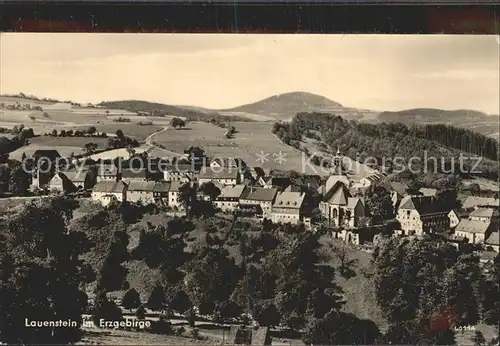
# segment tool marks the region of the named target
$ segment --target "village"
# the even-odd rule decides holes
[[[483,252],[486,262],[499,252],[498,215],[498,191],[470,191],[466,189],[457,196],[461,208],[452,209],[449,204],[438,198],[438,189],[422,188],[413,193],[406,183],[398,181],[390,181],[387,173],[377,171],[357,181],[350,178],[344,166],[345,158],[338,150],[334,157],[329,176],[325,179],[316,175],[272,173],[259,167],[251,167],[240,158],[207,158],[201,148],[191,148],[185,150],[184,159],[165,160],[166,164],[158,164],[159,159],[148,158],[149,165],[145,168],[130,167],[131,158],[116,158],[113,163],[106,159],[88,166],[77,160],[73,162],[73,168],[62,171],[55,168],[45,173],[33,172],[31,190],[49,193],[76,193],[104,206],[118,202],[125,202],[152,205],[177,215],[185,215],[188,205],[182,195],[182,188],[188,186],[196,191],[196,198],[210,204],[216,212],[261,222],[266,219],[278,224],[302,224],[307,231],[323,230],[335,238],[354,245],[370,246],[377,234],[382,233],[397,236],[434,236],[459,248],[463,244],[476,244],[478,250]],[[393,218],[384,220],[372,217],[367,206],[367,197],[376,186],[382,187],[390,194]],[[40,168],[40,161],[54,162],[61,158],[57,151],[36,151],[34,158]]]

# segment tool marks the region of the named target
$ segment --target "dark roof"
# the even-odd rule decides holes
[[[153,192],[155,186],[155,182],[131,181],[129,185],[128,186],[128,191],[146,191]]]
[[[93,192],[106,192],[110,193],[112,192],[119,193],[124,192],[127,186],[124,182],[120,181],[116,182],[112,181],[101,181],[96,184],[93,189]]]
[[[174,164],[160,165],[161,172],[162,171],[188,173],[196,173],[198,172],[193,165],[189,164],[176,163]]]
[[[237,169],[223,169],[219,171],[219,169],[215,170],[209,167],[204,167],[204,169],[200,172],[199,179],[236,179],[239,173]]]
[[[327,191],[323,198],[323,201],[338,205],[343,205],[347,204],[347,199],[352,196],[345,184],[341,181],[337,181],[329,191]]]
[[[98,175],[101,176],[116,176],[118,172],[118,170],[116,166],[114,165],[99,165],[98,168]]]
[[[39,149],[34,152],[32,156],[36,159],[45,158],[51,159],[60,158],[61,156],[57,150],[45,149]]]
[[[241,196],[241,199],[259,201],[272,202],[276,196],[278,192],[278,188],[269,188],[254,187],[246,189],[246,196]]]
[[[449,212],[450,209],[444,204],[433,196],[412,196],[403,200],[400,205],[399,209],[413,209],[418,211],[420,215],[432,214],[442,212]]]
[[[121,173],[122,175],[122,179],[131,178],[141,178],[145,179],[147,175],[146,172],[147,174],[146,170],[128,169],[123,169]]]
[[[283,189],[287,188],[288,186],[292,185],[292,181],[290,178],[284,177],[264,177],[264,181],[266,182],[266,185],[270,185],[269,184],[273,187],[277,187]]]
[[[154,187],[153,190],[155,192],[168,192],[170,189],[171,183],[169,182],[157,182]]]
[[[264,176],[265,174],[264,170],[260,167],[253,167],[249,170],[251,171],[255,171],[256,175],[260,177],[260,176]]]

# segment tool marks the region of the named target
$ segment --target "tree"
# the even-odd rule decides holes
[[[145,309],[143,305],[140,305],[137,309],[135,314],[137,319],[140,320],[144,320],[145,318],[146,313]]]
[[[368,208],[369,212],[376,221],[381,221],[391,219],[394,217],[394,210],[392,202],[390,193],[384,187],[377,185],[367,195],[366,204]]]
[[[266,326],[271,327],[279,325],[281,317],[279,312],[274,304],[270,302],[259,305],[257,304],[254,317],[261,326]]]
[[[122,306],[126,309],[135,309],[139,308],[140,305],[141,307],[141,302],[139,293],[134,289],[132,288],[127,291],[123,297],[122,302]]]
[[[118,321],[122,320],[122,312],[120,308],[112,301],[108,299],[105,292],[101,291],[97,294],[95,301],[94,306],[92,310],[92,317],[95,325],[99,326],[101,320],[110,321]]]
[[[0,283],[0,341],[9,344],[33,344],[37,343],[50,344],[58,344],[73,343],[79,340],[81,336],[80,326],[32,328],[25,325],[25,320],[36,321],[70,320],[81,322],[81,316],[87,304],[87,296],[78,288],[92,279],[87,275],[89,268],[85,266],[79,257],[85,250],[82,241],[86,238],[80,231],[68,232],[67,225],[70,219],[74,205],[71,201],[61,198],[51,198],[43,201],[28,203],[19,214],[11,217],[4,231],[5,238],[0,254],[0,264],[1,270]]]
[[[189,217],[191,210],[191,209],[196,200],[196,188],[191,185],[191,183],[187,182],[182,185],[179,189],[179,202],[181,202],[185,209]]]
[[[85,144],[84,148],[83,148],[86,153],[89,154],[94,154],[97,149],[97,144],[90,142],[92,143],[89,143]]]
[[[43,112],[43,117],[44,117],[48,118],[49,116],[50,115],[46,112]]]
[[[116,132],[116,136],[121,140],[123,140],[125,137],[121,129],[118,129]]]
[[[181,314],[183,314],[187,311],[192,308],[192,303],[190,300],[188,295],[182,290],[177,290],[173,298],[168,304],[171,309]]]
[[[213,182],[209,181],[209,182],[204,183],[200,186],[198,190],[206,196],[210,198],[211,201],[213,201],[220,195],[221,191]]]
[[[56,129],[53,129],[51,132],[51,136],[56,137],[57,137],[58,133]]]
[[[185,122],[181,119],[177,117],[173,117],[170,122],[170,126],[174,127],[175,128],[179,127],[183,127],[185,126]]]
[[[16,165],[11,168],[9,185],[9,189],[13,194],[21,196],[26,194],[29,188],[31,181],[29,174],[24,170],[22,165]]]
[[[162,311],[166,309],[167,305],[165,294],[164,290],[162,286],[157,284],[153,289],[147,302],[146,306],[150,309],[154,311]]]
[[[482,346],[486,345],[486,339],[485,339],[483,334],[479,331],[475,331],[474,337],[472,339],[474,346]]]
[[[87,129],[87,133],[92,136],[94,134],[98,131],[97,130],[95,126],[91,126]]]
[[[127,250],[128,242],[129,242],[127,233],[122,231],[116,231],[113,235],[112,239],[107,252],[107,255],[99,272],[97,285],[98,289],[107,292],[118,290],[127,289],[128,285],[127,279],[128,269],[121,265],[122,263],[130,258]]]
[[[31,121],[35,121],[36,119],[36,117],[32,115],[30,116],[29,117]]]
[[[360,319],[353,315],[341,312],[331,311],[323,317],[311,319],[306,326],[301,339],[308,345],[320,345],[335,344],[339,345],[360,344],[374,344],[375,340],[380,337],[380,332],[374,321]]]

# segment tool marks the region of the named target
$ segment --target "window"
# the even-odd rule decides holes
[[[409,217],[411,212],[409,211],[411,210],[407,210],[407,216]]]

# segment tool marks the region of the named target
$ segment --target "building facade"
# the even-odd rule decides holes
[[[127,186],[124,182],[120,181],[117,182],[113,181],[100,181],[93,187],[92,194],[92,200],[101,202],[104,207],[113,201],[123,202],[127,200]]]
[[[400,206],[397,212],[396,218],[401,225],[401,235],[414,235],[421,236],[424,234],[439,233],[450,229],[450,219],[448,216],[450,210],[433,196],[407,196],[401,201]]]

